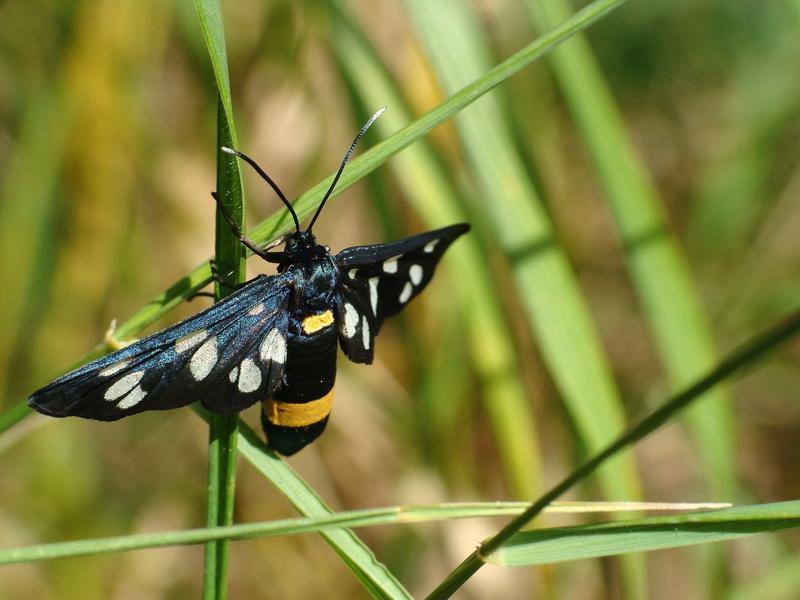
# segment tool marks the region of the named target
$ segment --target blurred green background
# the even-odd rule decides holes
[[[325,436],[290,461],[333,509],[461,500],[533,499],[659,401],[702,375],[718,356],[800,305],[800,2],[794,0],[665,2],[637,0],[610,14],[580,39],[526,68],[336,199],[323,213],[314,233],[335,252],[361,243],[377,243],[466,219],[475,231],[448,252],[429,291],[381,331],[375,365],[364,368],[340,359],[336,404]],[[194,8],[187,0],[5,0],[0,5],[0,404],[3,413],[76,363],[100,339],[114,318],[123,319],[212,255],[217,92]],[[355,132],[373,111],[389,106],[357,150],[362,153],[564,19],[568,7],[554,0],[306,2],[222,1],[240,149],[256,159],[292,199],[335,170]],[[140,415],[111,424],[30,416],[0,436],[0,547],[195,527],[203,525],[207,426],[188,410]],[[797,341],[774,354],[758,370],[693,407],[687,419],[665,428],[573,493],[571,500],[611,500],[769,502],[800,497],[800,379]],[[776,533],[722,546],[649,553],[641,563],[611,560],[578,562],[533,570],[484,568],[461,592],[464,598],[796,598],[800,593],[797,535]],[[0,569],[0,599],[184,599],[200,595],[201,546],[54,561]],[[360,598],[368,596],[328,546],[312,534],[232,544],[230,598]],[[498,524],[459,520],[441,525],[392,526],[359,532],[376,554],[417,598],[428,592]],[[237,523],[295,515],[281,495],[242,462],[237,485]],[[279,201],[247,170],[249,223],[279,210]],[[180,307],[147,333],[208,306],[200,297]],[[542,523],[584,522],[585,518],[547,517]],[[255,408],[242,416],[257,424]]]

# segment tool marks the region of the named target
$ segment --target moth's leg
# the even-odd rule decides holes
[[[217,265],[215,261],[211,259],[210,264],[213,279],[222,286],[231,289],[236,290],[240,289],[250,282],[238,283],[230,282],[226,280],[220,276],[217,269]],[[213,298],[213,294],[211,294]]]
[[[265,252],[271,249],[284,243],[285,240],[288,234],[285,234],[274,240],[264,247],[263,249]]]
[[[187,297],[187,302],[190,302],[196,298],[201,297],[209,297],[213,299],[214,298],[214,294],[210,292],[203,291],[199,291],[188,298]]]

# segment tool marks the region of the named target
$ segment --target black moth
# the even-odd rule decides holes
[[[237,228],[217,198],[219,208],[242,243],[268,262],[277,263],[278,275],[259,275],[216,304],[187,319],[73,371],[34,393],[28,400],[29,407],[53,417],[75,416],[111,422],[142,411],[172,409],[198,401],[211,412],[228,414],[262,402],[261,420],[270,448],[284,455],[292,455],[317,438],[325,428],[331,408],[336,367],[337,342],[351,362],[371,364],[375,339],[385,318],[396,314],[427,285],[442,254],[455,239],[469,230],[469,224],[455,225],[385,244],[349,248],[334,256],[311,233],[312,226],[333,189],[355,145],[380,112],[373,116],[357,135],[308,228],[302,232],[296,214],[280,190],[252,160],[236,151],[225,149],[250,163],[278,194],[294,218],[296,231],[285,237],[283,252],[259,248]]]

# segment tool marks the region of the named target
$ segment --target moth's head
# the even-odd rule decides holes
[[[288,254],[295,254],[314,247],[318,246],[315,236],[309,231],[296,231],[287,235],[284,240],[285,246],[285,252]]]
[[[288,234],[284,240],[285,246],[284,253],[284,258],[281,262],[278,270],[281,271],[290,265],[301,263],[307,263],[328,254],[328,249],[318,244],[316,238],[311,232],[307,231],[298,231]]]

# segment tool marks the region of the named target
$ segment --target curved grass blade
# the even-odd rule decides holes
[[[16,548],[0,549],[0,566],[120,552],[206,543],[213,540],[230,540],[235,541],[274,536],[291,535],[313,532],[332,532],[339,529],[394,524],[420,523],[448,519],[457,519],[519,515],[529,503],[513,502],[503,503],[487,502],[483,503],[459,503],[436,505],[397,506],[332,513],[326,516],[310,517],[298,517],[264,522],[148,534],[141,534],[53,543]]]
[[[465,111],[456,117],[460,137],[491,223],[493,237],[497,239],[508,257],[517,282],[517,290],[527,317],[527,326],[534,333],[544,360],[590,452],[597,452],[612,439],[613,433],[624,429],[625,418],[621,400],[591,317],[565,253],[557,246],[551,223],[513,142],[513,136],[502,118],[499,102],[493,96],[480,99],[480,110]],[[473,15],[460,0],[448,0],[432,3],[421,0],[410,0],[408,4],[422,39],[444,88],[449,91],[461,85],[464,78],[485,70],[490,53]],[[601,470],[598,476],[607,498],[638,499],[640,492],[633,461],[629,456]]]
[[[503,115],[498,94],[483,97],[474,110],[463,111],[455,120],[463,147],[493,229],[493,237],[499,241],[510,262],[528,328],[534,335],[544,361],[576,426],[582,442],[592,454],[602,449],[625,424],[625,410],[600,338],[576,276],[563,249],[557,244],[553,226],[514,141],[514,135]],[[410,11],[443,88],[449,93],[461,87],[465,81],[488,69],[491,53],[472,9],[463,0],[444,0],[432,3],[421,0],[409,0]],[[620,456],[597,471],[597,478],[606,498],[635,500],[641,497],[640,484],[632,456]],[[629,556],[623,560],[624,587],[636,598],[644,588],[644,566],[640,557]]]
[[[478,570],[491,555],[505,545],[511,537],[540,513],[548,505],[575,484],[597,469],[601,464],[621,450],[639,441],[663,425],[677,413],[706,392],[745,368],[751,366],[773,348],[800,333],[800,310],[769,330],[743,344],[703,378],[687,389],[669,399],[659,408],[630,428],[606,448],[572,473],[538,500],[520,516],[514,519],[496,535],[485,542],[480,549],[470,555],[427,597],[431,600],[450,597]]]
[[[255,432],[245,424],[241,424],[238,445],[239,452],[280,490],[301,514],[310,517],[326,517],[334,514],[317,495],[287,464],[268,448]],[[348,528],[321,532],[322,536],[342,559],[363,585],[375,598],[388,599],[411,599],[410,595],[386,567],[377,560],[371,550]]]

